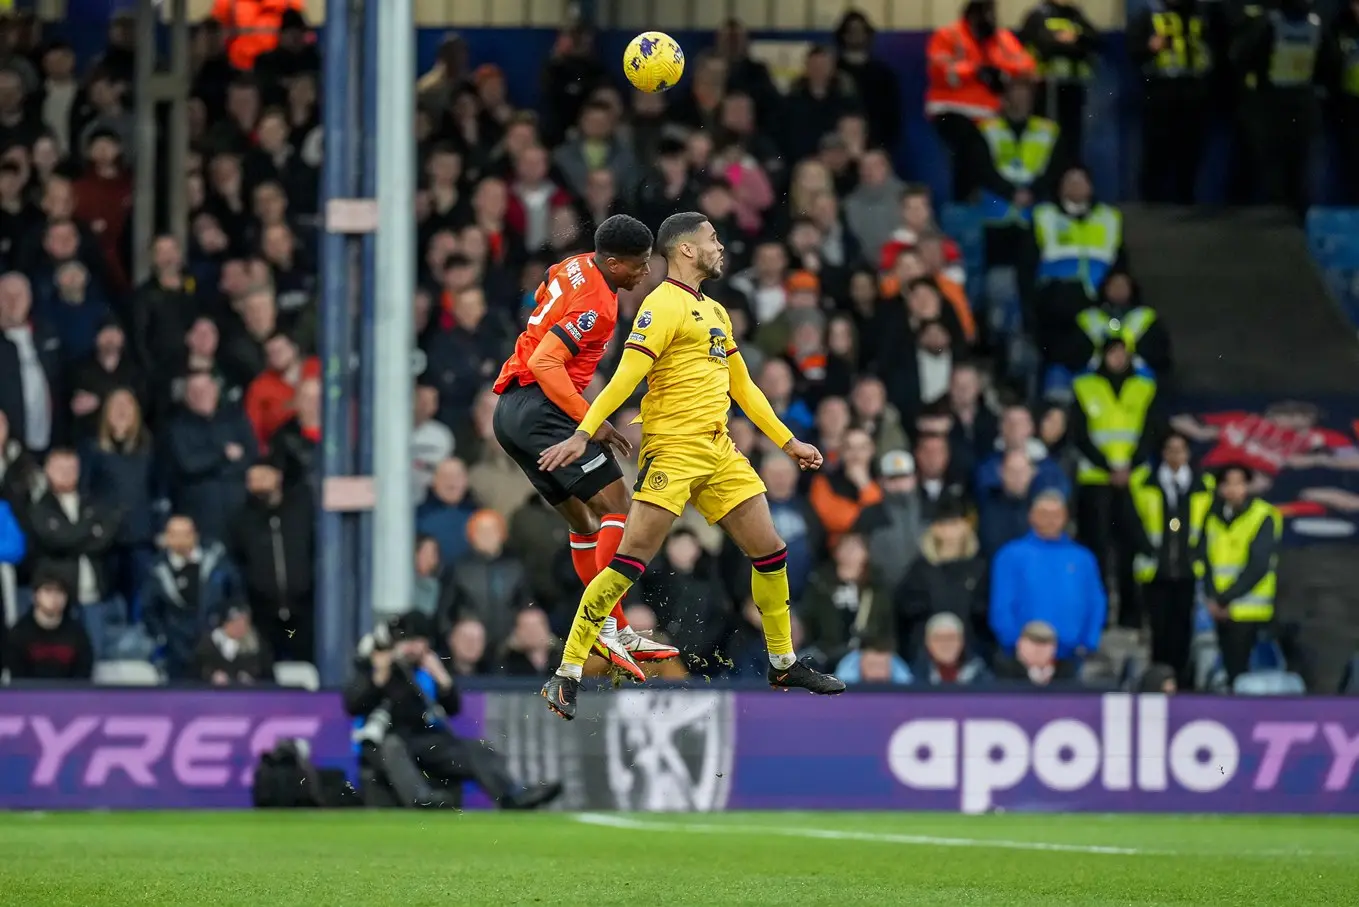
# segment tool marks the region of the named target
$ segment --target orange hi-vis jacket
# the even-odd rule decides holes
[[[1007,29],[997,29],[993,36],[984,42],[979,41],[963,19],[934,31],[927,45],[928,86],[926,93],[926,114],[931,117],[947,113],[961,114],[975,120],[996,114],[1001,105],[999,96],[980,79],[980,70],[989,66],[1012,78],[1035,76],[1036,64],[1015,35]]]
[[[211,16],[224,27],[227,37],[228,58],[232,66],[243,71],[251,71],[258,56],[275,48],[278,42],[278,32],[283,14],[289,10],[305,11],[305,0],[215,0]]]

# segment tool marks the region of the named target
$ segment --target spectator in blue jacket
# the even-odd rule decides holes
[[[848,684],[911,684],[914,679],[907,664],[896,652],[896,644],[886,640],[874,641],[869,640],[841,658],[835,669],[835,675]]]
[[[433,538],[438,543],[441,563],[451,564],[471,550],[467,535],[467,522],[479,507],[468,489],[468,476],[466,467],[462,460],[451,456],[437,465],[426,500],[417,507],[415,514],[416,532]]]
[[[224,538],[228,519],[246,500],[245,474],[258,456],[258,442],[250,423],[238,409],[219,406],[220,389],[211,373],[195,372],[187,379],[184,411],[169,425],[167,447],[173,479],[172,503],[178,511],[190,517],[204,536],[214,539]]]
[[[1024,536],[1028,531],[1030,506],[1036,472],[1033,462],[1025,452],[1016,450],[1005,453],[1000,470],[1000,483],[978,496],[979,534],[982,555],[990,560],[1006,544]]]
[[[94,350],[96,337],[111,317],[111,310],[104,292],[91,281],[88,269],[79,260],[69,260],[58,266],[51,284],[45,286],[40,292],[36,308],[38,315],[54,328],[60,342],[64,359],[68,366],[86,357]]]
[[[11,507],[4,499],[0,498],[0,564],[16,568],[24,559],[27,548],[26,539]],[[17,613],[18,602],[6,600],[15,590],[6,583],[0,580],[0,638],[3,638],[11,609]]]
[[[104,404],[95,438],[82,452],[81,486],[83,492],[117,509],[121,515],[118,531],[109,555],[112,585],[132,607],[134,619],[141,613],[138,598],[155,555],[154,542],[157,526],[157,509],[163,481],[154,461],[152,440],[143,420],[141,408],[131,391],[119,388],[109,394]]]
[[[163,549],[153,565],[141,598],[146,627],[151,636],[164,651],[167,675],[172,680],[197,678],[195,651],[203,635],[221,622],[228,605],[244,597],[243,585],[222,544],[215,541],[201,542],[195,522],[187,516],[175,515],[167,522],[163,538]]]
[[[1030,533],[1004,546],[996,556],[992,571],[990,623],[1002,652],[1011,655],[1025,625],[1037,619],[1051,625],[1057,635],[1057,659],[1064,660],[1087,655],[1098,649],[1105,622],[1107,601],[1099,568],[1091,552],[1066,534],[1068,512],[1064,496],[1050,489],[1036,496],[1030,511]]]
[[[0,564],[16,566],[23,561],[27,549],[25,536],[11,507],[7,502],[0,500]]]
[[[1006,452],[1023,450],[1034,465],[1035,474],[1030,493],[1035,495],[1050,489],[1056,489],[1069,498],[1072,492],[1071,482],[1056,459],[1050,457],[1044,444],[1036,437],[1034,417],[1026,405],[1020,403],[1007,406],[1002,413],[1000,435],[996,442],[997,452],[981,461],[975,479],[978,499],[984,497],[1001,484],[1001,468]]]

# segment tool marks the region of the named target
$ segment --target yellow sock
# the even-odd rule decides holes
[[[610,614],[615,603],[621,599],[641,575],[644,565],[630,558],[617,558],[597,574],[585,589],[564,648],[561,673],[579,677],[582,668],[589,655],[603,623]]]
[[[788,668],[796,661],[793,647],[789,597],[789,587],[786,567],[787,553],[786,548],[770,556],[752,559],[752,597],[761,615],[761,621],[771,664],[777,668]]]

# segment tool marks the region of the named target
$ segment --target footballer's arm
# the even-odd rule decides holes
[[[794,437],[793,432],[782,423],[763,393],[755,383],[740,353],[735,349],[730,349],[727,355],[729,369],[730,395],[745,415],[759,430],[782,450],[797,461],[801,469],[818,469],[822,464],[822,454],[813,446],[800,441]]]
[[[549,400],[579,424],[589,409],[589,404],[576,389],[567,371],[566,364],[576,354],[558,333],[559,328],[555,326],[542,339],[530,357],[528,366],[535,379]]]
[[[539,460],[539,468],[549,472],[571,463],[584,453],[586,442],[604,426],[608,416],[623,406],[650,371],[655,360],[654,355],[630,344],[625,348],[618,366],[612,378],[589,407],[572,437],[545,450]]]

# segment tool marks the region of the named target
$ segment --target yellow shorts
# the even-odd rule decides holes
[[[736,448],[726,431],[716,435],[686,436],[644,436],[638,456],[639,472],[633,491],[634,499],[665,509],[679,517],[689,503],[711,524],[715,524],[743,502],[766,492],[766,487],[746,457]]]

